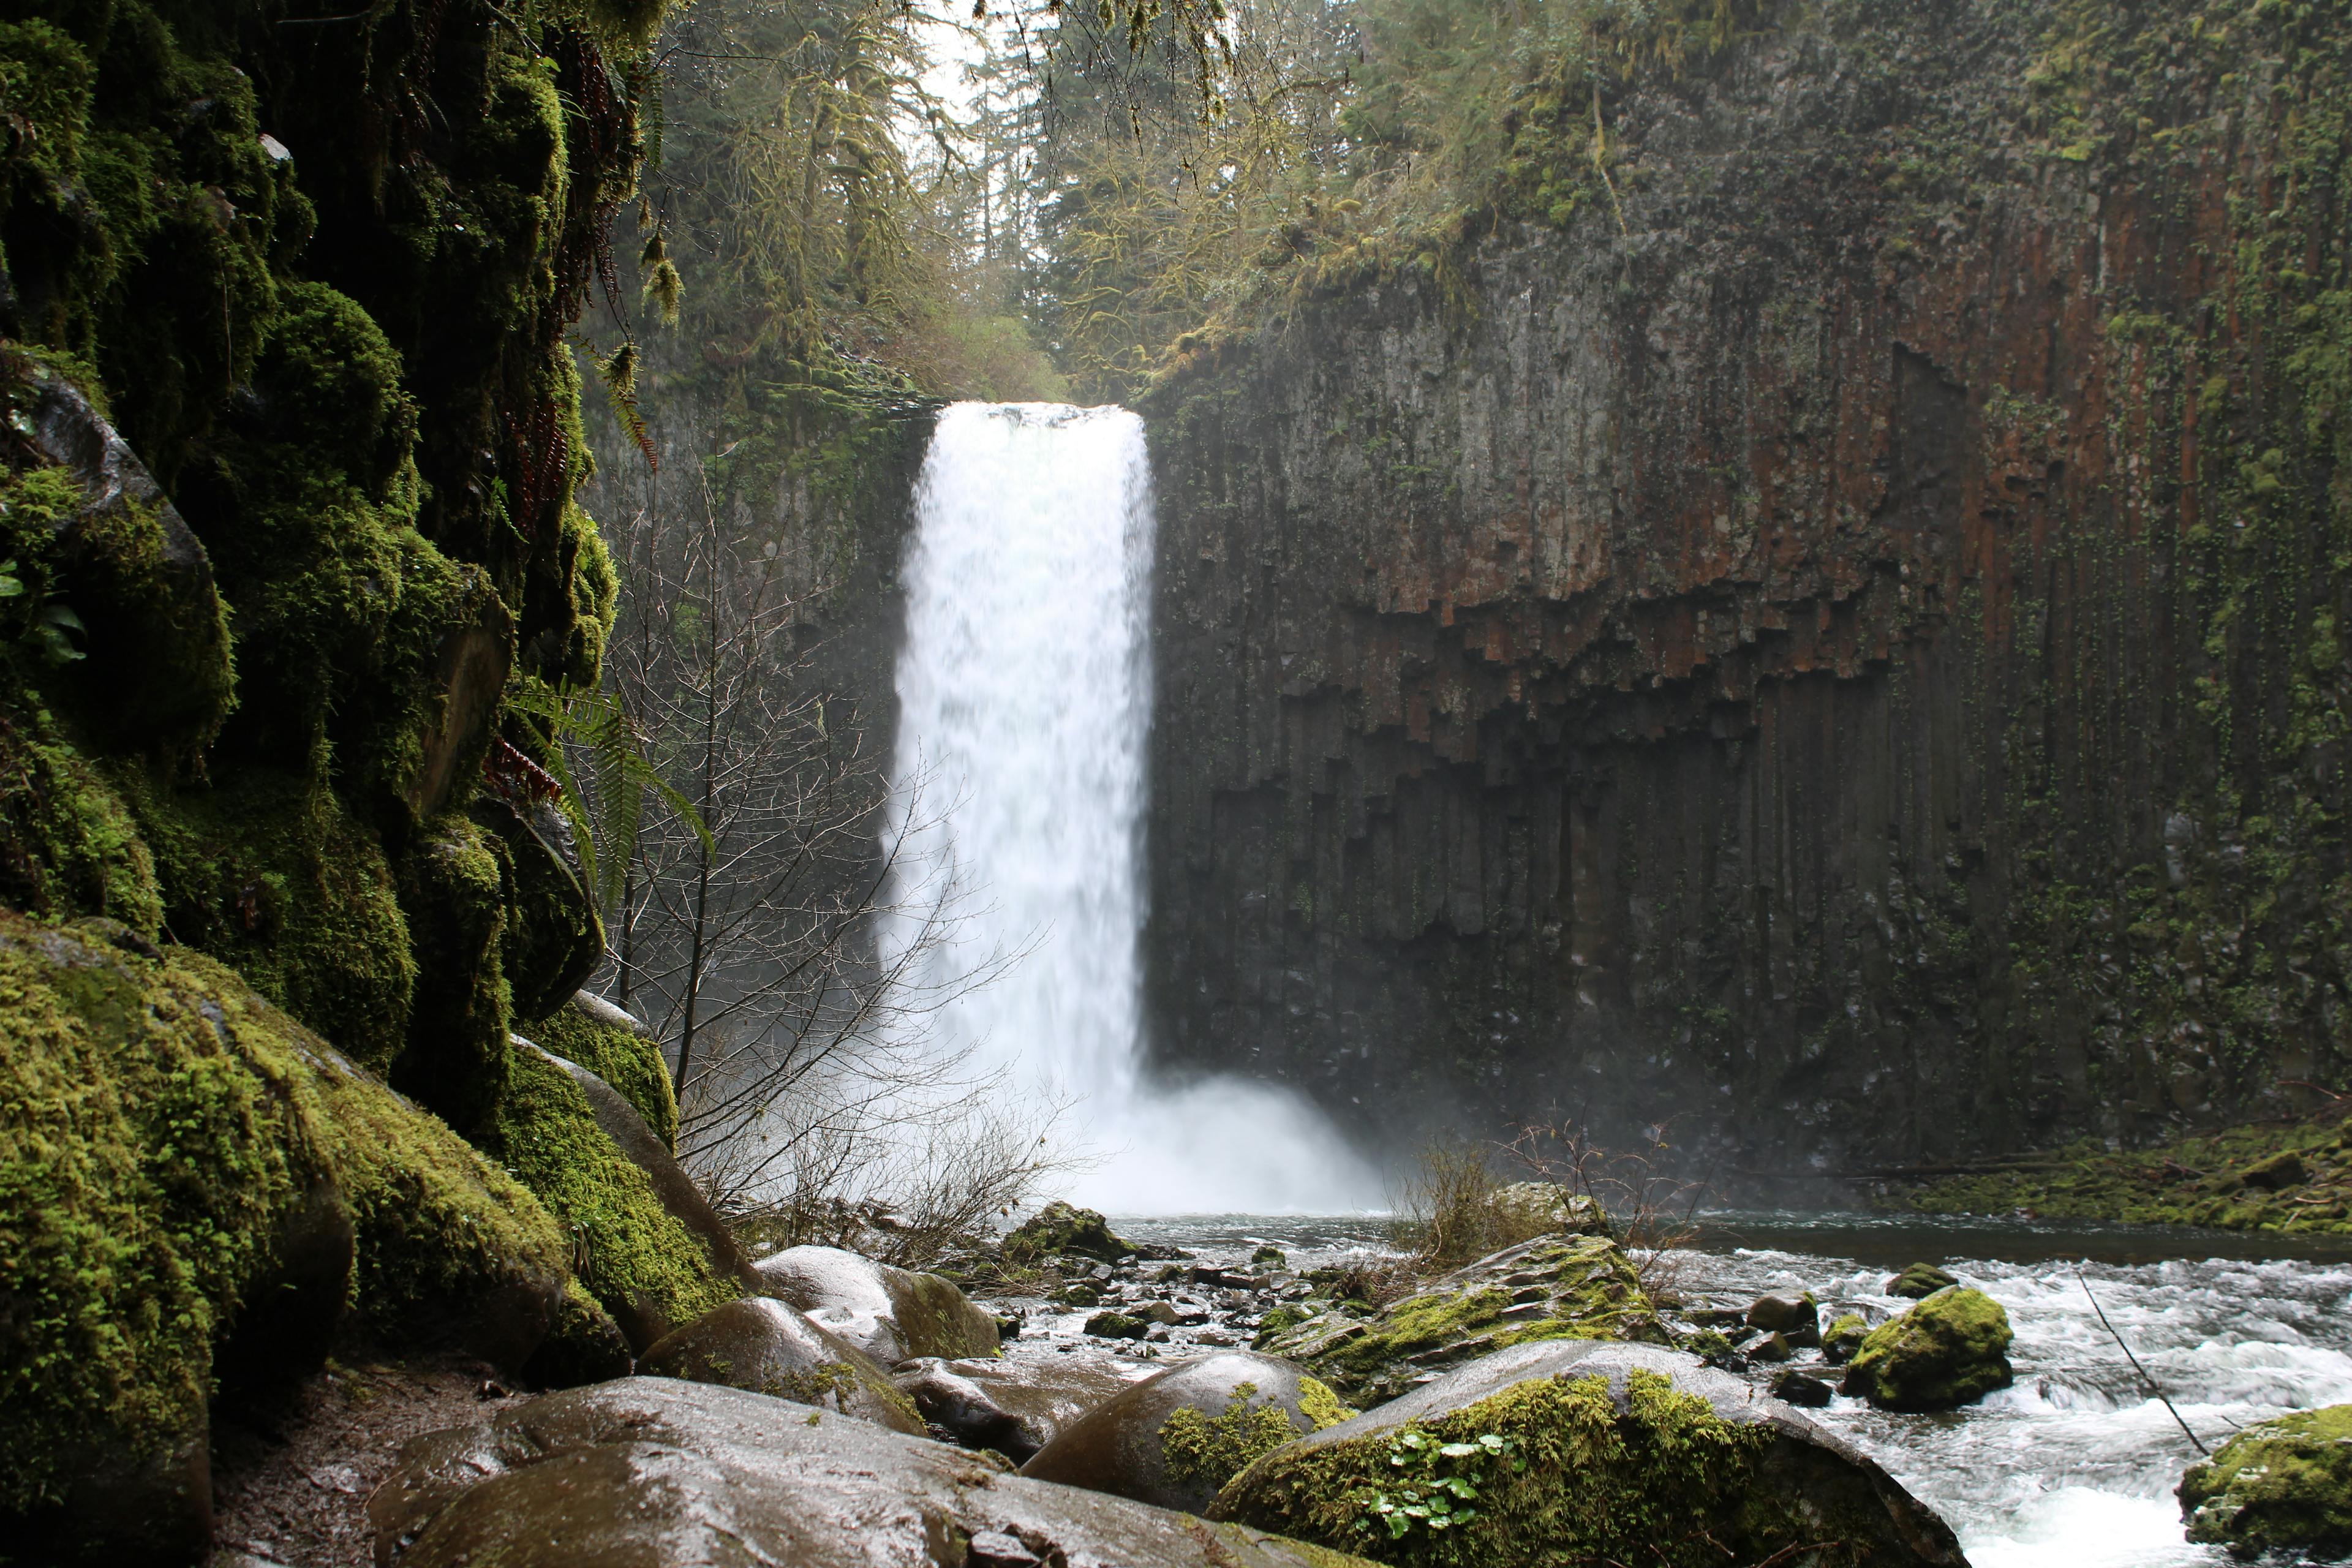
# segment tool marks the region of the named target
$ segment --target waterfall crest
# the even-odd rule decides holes
[[[896,679],[901,711],[893,763],[894,906],[924,910],[960,893],[966,908],[950,937],[933,942],[910,980],[948,999],[926,1016],[934,1047],[1003,1076],[1009,1092],[1064,1095],[1077,1145],[1099,1163],[1071,1184],[1081,1201],[1118,1213],[1333,1212],[1378,1203],[1379,1184],[1314,1110],[1286,1090],[1225,1078],[1170,1086],[1153,1081],[1142,1064],[1138,938],[1145,908],[1140,847],[1150,695],[1149,626],[1154,515],[1143,423],[1126,409],[963,403],[942,411],[918,486],[916,527],[903,567],[908,621]],[[880,932],[886,962],[906,952],[912,922],[900,915]],[[958,991],[961,977],[991,973],[1000,954],[1022,955],[985,984]]]

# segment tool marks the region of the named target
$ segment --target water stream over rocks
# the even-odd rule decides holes
[[[2003,1304],[2014,1327],[2015,1384],[1957,1413],[1896,1415],[1842,1396],[1813,1416],[1859,1444],[1955,1527],[1975,1568],[2208,1568],[2231,1561],[2223,1551],[2187,1543],[2173,1489],[2197,1455],[2100,1325],[2076,1268],[2116,1328],[2206,1444],[2218,1447],[2234,1427],[2292,1410],[2352,1401],[2352,1247],[2116,1226],[2054,1226],[1968,1221],[1946,1224],[1777,1214],[1711,1216],[1693,1244],[1661,1259],[1662,1279],[1691,1304],[1745,1305],[1759,1295],[1814,1291],[1824,1320],[1855,1308],[1878,1321],[1909,1304],[1884,1294],[1890,1274],[1913,1260],[1938,1261]],[[1385,1226],[1375,1216],[1320,1218],[1227,1215],[1115,1220],[1118,1232],[1140,1244],[1183,1247],[1195,1266],[1249,1277],[1256,1247],[1281,1247],[1294,1272],[1384,1247]],[[1249,1336],[1255,1316],[1277,1294],[1211,1285],[1178,1289],[1208,1321],[1157,1330],[1158,1342],[1114,1348],[1083,1334],[1087,1311],[1055,1312],[1040,1304],[1013,1354],[1121,1358],[1138,1375],[1168,1359]],[[1818,1367],[1818,1352],[1800,1352],[1795,1365]]]

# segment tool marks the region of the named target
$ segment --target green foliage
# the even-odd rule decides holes
[[[565,1006],[529,1027],[530,1037],[545,1049],[596,1074],[638,1110],[662,1142],[675,1147],[677,1124],[677,1107],[669,1075],[657,1046],[647,1037],[626,1028],[603,1026],[573,1007]]]
[[[1390,1436],[1387,1463],[1393,1471],[1392,1490],[1375,1490],[1364,1503],[1366,1517],[1359,1525],[1385,1530],[1389,1540],[1401,1541],[1418,1529],[1433,1535],[1467,1524],[1476,1518],[1477,1481],[1497,1465],[1508,1464],[1514,1472],[1524,1471],[1527,1462],[1515,1439],[1505,1434],[1483,1433],[1469,1440],[1445,1442],[1410,1424]]]
[[[1213,1416],[1188,1405],[1172,1412],[1159,1429],[1165,1469],[1173,1483],[1214,1491],[1265,1454],[1300,1435],[1289,1412],[1276,1400],[1253,1405],[1259,1392],[1254,1384],[1244,1382],[1233,1386],[1225,1410]],[[1337,1399],[1326,1386],[1305,1380],[1321,1394],[1322,1402],[1336,1408]],[[1330,1424],[1309,1416],[1318,1428]]]

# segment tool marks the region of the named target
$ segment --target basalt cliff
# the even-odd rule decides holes
[[[1439,1121],[1582,1122],[1622,1143],[1656,1129],[1721,1173],[1795,1173],[1932,1163],[2093,1133],[2126,1140],[2298,1108],[2348,1065],[2344,630],[2352,580],[2352,298],[2345,201],[2352,37],[2340,5],[1907,2],[1780,9],[1728,48],[1596,95],[1577,85],[1514,107],[1499,195],[1406,267],[1360,265],[1342,241],[1291,236],[1292,302],[1247,327],[1199,333],[1148,397],[1160,493],[1148,963],[1160,1058],[1294,1081],[1360,1129],[1404,1134]]]

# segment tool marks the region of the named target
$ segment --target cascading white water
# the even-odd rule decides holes
[[[1075,1181],[1079,1200],[1117,1213],[1331,1212],[1378,1202],[1378,1184],[1318,1116],[1292,1094],[1225,1078],[1171,1088],[1152,1082],[1140,1061],[1139,932],[1145,906],[1139,858],[1150,705],[1149,607],[1154,521],[1142,421],[1126,409],[963,403],[941,412],[918,489],[916,530],[903,569],[908,621],[897,676],[901,711],[894,765],[895,906],[924,911],[961,889],[965,918],[919,954],[908,984],[929,995],[956,993],[963,977],[991,973],[998,954],[1023,952],[1007,970],[926,1016],[935,1048],[1003,1076],[1013,1092],[1066,1095],[1084,1148],[1099,1163]],[[917,916],[898,915],[880,934],[886,963],[908,952]]]

